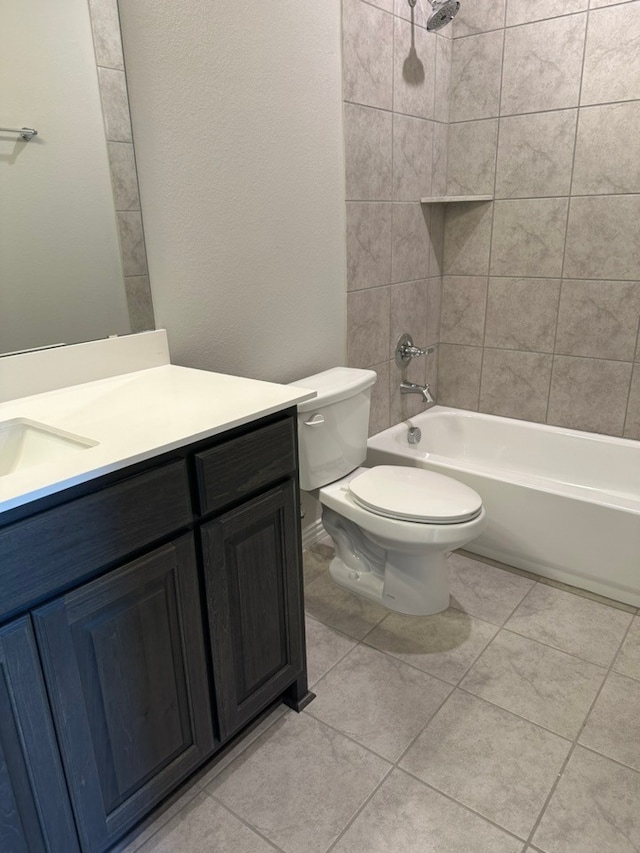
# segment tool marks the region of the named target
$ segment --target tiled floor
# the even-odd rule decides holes
[[[433,617],[403,617],[335,587],[328,577],[329,548],[320,544],[305,554],[309,677],[318,698],[301,714],[280,708],[221,766],[199,782],[128,850],[146,853],[329,853],[625,853],[640,850],[640,617],[633,608],[625,607],[458,554],[450,556],[452,607]]]

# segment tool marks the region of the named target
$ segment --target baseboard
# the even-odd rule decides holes
[[[318,519],[302,529],[302,546],[304,550],[314,544],[326,535],[321,519]]]

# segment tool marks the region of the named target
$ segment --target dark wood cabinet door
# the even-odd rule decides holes
[[[28,617],[23,617],[0,630],[0,852],[5,853],[77,853],[79,848],[65,781],[34,639]]]
[[[118,839],[214,751],[214,742],[193,539],[189,534],[48,604],[34,612],[36,631],[81,842],[84,850],[100,853]]]
[[[291,685],[304,669],[304,643],[299,536],[295,482],[288,481],[283,484],[210,522],[202,527],[202,537],[211,647],[221,740],[227,739]]]

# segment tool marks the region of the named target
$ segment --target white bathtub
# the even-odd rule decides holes
[[[426,412],[370,438],[368,445],[367,465],[388,464],[414,465],[452,476],[474,488],[481,496],[489,518],[484,534],[465,547],[472,552],[640,607],[640,442],[592,434],[437,406]],[[410,445],[407,438],[409,424],[423,430],[420,445]]]

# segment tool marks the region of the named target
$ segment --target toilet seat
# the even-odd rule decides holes
[[[364,508],[383,517],[428,524],[453,524],[469,521],[479,516],[482,510],[482,500],[474,490],[452,478],[422,469],[405,466],[386,466],[382,465],[364,471],[348,481],[348,489],[355,502]]]

